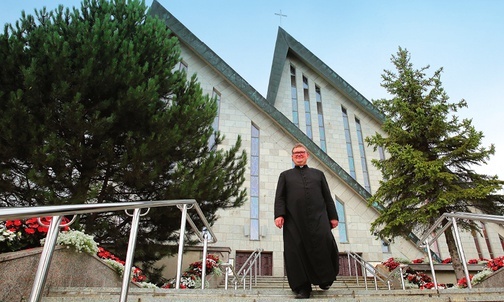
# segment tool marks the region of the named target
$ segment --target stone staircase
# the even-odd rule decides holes
[[[365,280],[363,276],[358,278],[349,276],[339,276],[337,282],[336,280],[330,289],[353,289],[357,290],[362,289],[375,289],[374,278],[369,277]],[[252,288],[258,290],[271,289],[275,289],[290,290],[287,279],[286,277],[260,276],[257,279],[257,284],[253,283]],[[384,283],[378,280],[377,284],[377,288],[381,290],[385,290],[389,287]],[[250,284],[248,279],[244,289],[250,289]],[[225,287],[223,283],[219,284],[219,288],[223,288]],[[318,290],[318,287],[313,286],[313,291]],[[243,289],[243,284],[238,288]],[[233,288],[230,284],[227,288]]]
[[[442,290],[371,290],[331,289],[326,291],[316,290],[312,292],[310,301],[328,302],[332,301],[343,302],[428,302],[494,301],[504,301],[504,288],[496,289],[470,289]],[[127,302],[159,302],[164,301],[187,302],[195,301],[200,302],[261,302],[294,300],[294,295],[290,290],[274,289],[230,290],[216,289],[202,290],[198,289],[190,290],[172,289],[168,290],[154,289],[142,289],[134,288],[129,291]],[[51,290],[42,297],[42,302],[118,302],[120,297],[120,288],[56,288]]]
[[[432,302],[493,301],[504,301],[504,283],[502,288],[445,289],[441,290],[389,290],[385,284],[378,285],[378,290],[375,290],[373,279],[368,278],[367,289],[366,289],[363,277],[358,280],[354,277],[338,277],[338,279],[328,291],[323,291],[314,286],[310,301],[330,302],[335,301],[340,302],[423,302],[427,301]],[[288,286],[286,278],[282,277],[258,277],[257,284],[251,289],[241,287],[236,290],[230,285],[226,291],[222,283],[218,288],[201,290],[202,289],[158,289],[130,288],[127,300],[129,302],[149,302],[172,301],[189,302],[193,301],[202,302],[260,302],[294,300],[294,295]],[[51,288],[43,294],[42,302],[74,302],[78,301],[95,302],[115,302],[120,300],[120,288],[103,287],[99,288],[86,288]]]

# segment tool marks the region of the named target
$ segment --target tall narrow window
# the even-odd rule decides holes
[[[311,114],[310,103],[309,94],[309,90],[308,79],[304,76],[302,77],[303,81],[303,88],[304,104],[305,110],[306,130],[306,135],[311,139],[313,138],[312,127]]]
[[[348,116],[346,108],[342,107],[342,113],[343,119],[344,129],[346,144],[347,153],[349,164],[349,173],[354,179],[356,178],[355,165],[354,161],[352,145],[351,138],[349,122]]]
[[[336,208],[338,216],[339,222],[338,224],[339,236],[340,243],[348,243],[347,228],[345,214],[345,210],[344,205],[337,197],[335,198],[336,202]]]
[[[214,132],[209,139],[208,144],[209,149],[214,150],[216,149],[215,141],[216,137],[215,134],[219,129],[219,121],[220,107],[221,97],[220,93],[216,90],[214,89],[212,94],[212,98],[215,98],[217,103],[217,113],[212,124],[212,128],[214,129]]]
[[[291,97],[292,107],[293,123],[298,127],[299,127],[299,123],[298,102],[297,92],[296,79],[296,70],[291,64],[290,68],[291,82]]]
[[[250,240],[259,240],[259,142],[259,130],[253,123],[251,126],[251,142],[250,165],[250,236]]]
[[[316,85],[315,88],[316,97],[317,109],[318,124],[319,128],[320,142],[320,146],[323,151],[326,152],[326,140],[324,122],[323,112],[322,101],[321,91],[320,87]]]
[[[485,223],[483,222],[481,222],[481,228],[483,237],[487,246],[490,258],[493,259],[494,257],[493,249],[492,248]]]
[[[187,73],[188,68],[188,64],[185,61],[181,60],[179,64],[179,71],[185,71]]]
[[[386,241],[382,239],[381,242],[382,246],[381,247],[382,253],[390,253],[390,244]]]
[[[380,160],[385,160],[385,154],[384,150],[382,146],[378,146],[379,156]]]
[[[367,191],[371,193],[371,191],[369,175],[366,158],[365,149],[364,138],[363,136],[361,124],[359,119],[355,118],[357,135],[358,140],[359,148],[361,163],[362,170],[363,172],[364,186]]]
[[[477,231],[473,230],[472,229],[471,234],[473,238],[477,253],[478,253],[478,258],[480,259],[484,259],[481,247],[479,243]]]

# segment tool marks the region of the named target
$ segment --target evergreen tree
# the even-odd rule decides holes
[[[382,85],[393,98],[376,100],[374,104],[385,114],[385,120],[382,126],[385,136],[377,133],[365,140],[376,148],[381,147],[388,153],[387,159],[372,162],[382,172],[383,178],[377,191],[369,200],[369,205],[378,205],[381,209],[380,216],[372,223],[371,231],[383,238],[406,237],[412,232],[423,233],[444,213],[455,212],[472,212],[503,215],[503,196],[498,194],[504,182],[493,176],[478,174],[472,169],[477,165],[485,164],[495,150],[493,145],[487,148],[480,146],[484,134],[475,130],[470,119],[459,120],[454,114],[459,109],[467,106],[464,99],[457,103],[448,103],[449,98],[442,87],[441,78],[442,68],[434,72],[433,77],[427,77],[425,73],[429,66],[416,71],[410,61],[410,55],[407,50],[399,48],[397,55],[391,59],[398,73],[386,70],[382,76]],[[464,276],[451,228],[444,232],[456,274],[458,279]],[[475,222],[461,221],[459,225],[466,230],[478,230],[478,226]]]
[[[66,9],[62,6],[49,13],[45,8],[30,15],[23,13],[21,19],[14,24],[7,24],[0,38],[0,155],[0,203],[2,207],[116,202],[189,198],[196,199],[210,223],[216,222],[216,210],[241,206],[247,197],[243,185],[246,160],[239,136],[235,145],[226,150],[216,149],[224,138],[217,132],[214,147],[207,144],[213,132],[212,124],[217,112],[217,101],[203,94],[195,75],[189,79],[178,67],[181,59],[179,42],[160,20],[149,15],[143,0],[83,0],[80,8]],[[157,209],[141,220],[136,256],[151,262],[170,252],[164,248],[154,249],[156,243],[165,243],[178,237],[176,231],[180,226],[180,209],[171,207]],[[82,215],[79,222],[86,232],[95,235],[98,242],[114,244],[118,254],[125,253],[131,221],[124,212],[95,215]]]

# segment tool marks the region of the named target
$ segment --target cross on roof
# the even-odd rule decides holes
[[[287,15],[282,14],[282,12],[280,9],[280,13],[275,13],[275,15],[278,15],[280,20],[280,27],[282,24],[282,17],[287,17]]]

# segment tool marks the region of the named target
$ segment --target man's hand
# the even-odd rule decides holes
[[[278,216],[275,220],[275,225],[279,228],[281,229],[283,227],[284,221],[284,219],[281,215],[279,218]]]
[[[335,228],[337,227],[339,222],[337,221],[339,220],[334,219],[332,220],[330,220],[331,226],[331,228]]]

